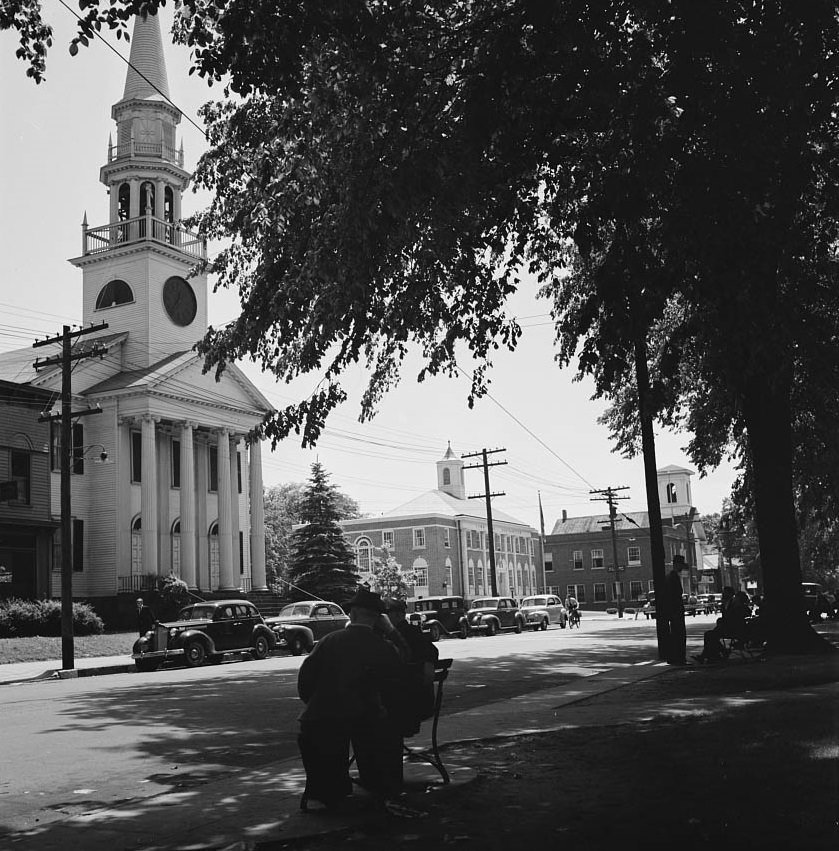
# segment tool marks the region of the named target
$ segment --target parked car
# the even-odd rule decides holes
[[[466,628],[469,633],[484,633],[491,636],[502,630],[512,630],[520,634],[525,626],[525,619],[513,598],[495,597],[493,598],[480,598],[473,601],[466,615]]]
[[[550,624],[558,624],[563,630],[566,626],[568,621],[568,613],[560,599],[552,595],[526,597],[522,600],[520,611],[524,616],[526,625],[534,630],[546,630]]]
[[[220,662],[225,653],[250,652],[255,659],[264,659],[274,646],[274,635],[255,606],[247,601],[236,599],[196,603],[183,608],[175,621],[157,623],[134,643],[132,656],[139,671],[153,671],[166,661],[173,660],[181,661],[188,667],[198,667],[206,661]]]
[[[266,623],[274,633],[276,649],[285,649],[295,656],[311,651],[315,643],[328,633],[345,627],[349,619],[341,607],[332,602],[314,600],[294,602],[284,607],[278,615],[266,618]]]
[[[458,596],[430,597],[417,600],[412,603],[413,611],[409,613],[407,620],[429,634],[432,641],[438,641],[443,635],[456,636],[463,639],[467,638],[468,632],[465,619],[466,609],[463,598]]]

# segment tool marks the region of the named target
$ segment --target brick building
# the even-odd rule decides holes
[[[341,525],[345,536],[355,552],[362,581],[368,575],[375,558],[384,559],[385,550],[392,554],[403,570],[414,575],[417,581],[413,589],[415,598],[444,595],[459,595],[470,599],[491,594],[488,527],[485,501],[466,497],[462,461],[449,446],[443,458],[436,463],[437,487],[386,514],[373,518],[362,518],[344,521]],[[499,595],[521,597],[545,589],[539,536],[536,530],[493,506],[492,510],[497,589]]]
[[[653,590],[652,555],[648,512],[616,512],[614,545],[608,509],[599,514],[572,518],[563,513],[545,539],[545,583],[553,592],[564,596],[572,592],[586,608],[601,609],[615,607],[620,599],[630,604]],[[703,569],[704,529],[692,504],[690,485],[691,470],[671,465],[657,471],[662,518],[666,569],[670,569],[675,562],[683,566],[680,572],[684,591],[698,593],[716,590],[713,576]]]

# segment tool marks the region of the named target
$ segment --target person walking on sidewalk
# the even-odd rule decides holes
[[[306,705],[300,716],[298,744],[306,773],[306,785],[301,804],[305,811],[309,800],[318,801],[329,809],[335,809],[353,793],[349,772],[351,743],[361,784],[383,808],[400,794],[402,775],[402,739],[398,725],[388,713],[386,706],[387,697],[404,673],[408,650],[385,613],[385,606],[380,595],[361,587],[348,603],[350,621],[346,628],[330,633],[320,640],[301,666],[298,677],[298,694]]]
[[[681,579],[679,573],[674,566],[665,578],[665,611],[668,623],[669,637],[669,644],[667,658],[668,664],[681,665],[686,664],[686,635],[685,612]]]

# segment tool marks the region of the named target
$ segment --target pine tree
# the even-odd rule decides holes
[[[300,507],[302,525],[292,533],[289,568],[290,594],[291,599],[321,598],[342,605],[354,594],[358,586],[358,577],[354,554],[345,540],[340,525],[339,494],[329,482],[327,474],[318,461],[311,468],[311,476],[304,490]]]

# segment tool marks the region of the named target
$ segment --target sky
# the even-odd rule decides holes
[[[357,500],[363,513],[376,517],[436,486],[436,463],[450,445],[457,454],[504,448],[489,459],[500,463],[489,472],[494,506],[539,530],[539,498],[548,533],[564,510],[572,517],[601,513],[606,504],[596,501],[593,490],[622,487],[621,511],[646,511],[642,458],[626,459],[614,453],[607,429],[597,422],[607,403],[593,400],[591,381],[575,381],[574,367],[558,368],[548,302],[536,298],[536,283],[523,287],[507,307],[524,328],[517,351],[496,353],[489,395],[468,409],[468,378],[439,377],[416,383],[422,361],[411,355],[403,370],[401,383],[385,397],[373,422],[359,423],[359,399],[367,380],[363,367],[345,375],[350,400],[333,414],[316,448],[303,450],[294,435],[271,452],[266,444],[263,451],[263,476],[266,487],[307,480],[313,461],[319,460],[337,488]],[[36,87],[14,55],[18,41],[10,31],[0,33],[0,228],[0,352],[23,347],[81,321],[81,272],[66,261],[81,254],[81,224],[85,213],[91,227],[108,223],[108,196],[98,177],[114,127],[110,107],[121,98],[126,74],[126,62],[99,39],[72,58],[66,48],[75,31],[73,16],[58,0],[43,0],[44,16],[54,29],[54,44],[47,58],[46,81]],[[161,17],[170,96],[184,115],[179,128],[187,168],[191,170],[206,147],[197,110],[208,100],[222,96],[220,86],[209,87],[198,75],[189,76],[190,51],[170,43],[171,9],[163,9]],[[728,463],[705,476],[692,478],[693,503],[700,513],[719,512],[737,473]],[[288,387],[248,362],[239,365],[276,408],[307,396],[321,377],[309,374]],[[678,465],[696,471],[684,451],[689,435],[656,430],[656,466]],[[239,314],[236,293],[210,294],[209,323],[218,326]],[[209,197],[187,191],[182,202],[185,216],[208,203]],[[484,493],[483,475],[477,468],[466,473],[467,495]],[[129,46],[104,32],[109,44],[128,58]]]

